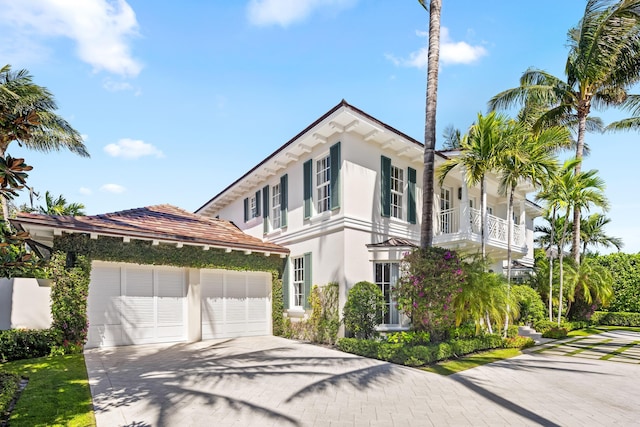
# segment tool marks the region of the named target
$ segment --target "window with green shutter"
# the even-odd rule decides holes
[[[304,211],[304,218],[307,219],[311,217],[312,213],[312,193],[313,183],[312,164],[312,160],[307,160],[303,165],[303,189]]]
[[[391,159],[385,156],[381,156],[381,181],[380,185],[381,191],[381,215],[384,217],[391,217]]]
[[[340,180],[341,158],[341,143],[338,142],[330,147],[330,209],[333,210],[340,208]]]
[[[288,175],[286,174],[281,177],[280,182],[280,227],[287,227],[288,203]]]
[[[410,167],[408,169],[408,186],[407,209],[407,221],[412,224],[416,224],[416,170]]]
[[[269,194],[269,185],[263,187],[262,193],[263,209],[263,233],[269,233],[269,199],[270,201]]]

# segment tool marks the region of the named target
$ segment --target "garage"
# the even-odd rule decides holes
[[[269,273],[259,272],[240,272],[220,270],[201,270],[201,287],[202,339],[225,338],[243,336],[255,336],[271,334],[271,278]]]
[[[94,216],[53,216],[22,212],[11,224],[31,234],[30,242],[44,252],[65,251],[69,263],[82,254],[92,262],[88,283],[87,316],[89,325],[86,348],[173,342],[191,342],[207,339],[268,335],[272,334],[272,284],[282,273],[288,249],[246,234],[229,221],[203,217],[170,205],[158,205]]]
[[[187,337],[185,317],[186,305],[185,269],[175,268],[145,266],[130,264],[107,263],[94,261],[92,267],[87,309],[89,324],[87,347],[112,346],[185,341]]]

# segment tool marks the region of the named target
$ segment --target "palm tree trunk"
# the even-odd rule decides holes
[[[564,252],[562,248],[564,247],[564,238],[569,218],[570,210],[568,207],[565,216],[565,220],[563,226],[562,236],[560,241],[559,256],[559,280],[560,284],[559,291],[559,298],[558,317],[557,322],[559,328],[561,324],[562,307],[563,291],[563,266]]]
[[[512,256],[512,237],[513,215],[513,201],[515,189],[515,186],[512,186],[510,190],[508,203],[507,218],[507,297],[509,297],[510,291],[511,272]],[[505,323],[504,336],[506,339],[509,322],[509,312],[510,308],[507,302],[507,308],[505,316]]]
[[[586,131],[586,121],[588,112],[588,108],[585,113],[580,107],[578,110],[578,131],[576,151],[576,160],[579,160],[575,167],[574,171],[576,176],[581,172],[581,165],[584,149],[584,142]],[[579,209],[574,209],[573,216],[573,228],[572,251],[572,255],[576,265],[580,265],[580,237],[581,217],[581,213]]]
[[[548,301],[549,321],[553,321],[552,297],[553,285],[553,256],[552,249],[554,244],[555,238],[555,224],[557,211],[557,207],[554,205],[552,213],[551,224],[550,236],[549,249],[549,296]]]
[[[2,218],[6,227],[10,230],[11,225],[8,219],[9,219],[8,205],[8,201],[4,194],[0,194],[0,202],[2,209]],[[5,158],[6,148],[0,148],[0,157]]]
[[[436,134],[436,116],[439,60],[440,32],[441,0],[431,0],[429,10],[429,37],[427,83],[426,94],[425,125],[424,167],[423,178],[423,200],[421,234],[421,247],[425,248],[433,246],[433,214],[434,192],[434,158]]]
[[[485,178],[483,174],[480,182],[481,190],[481,211],[480,215],[481,223],[481,251],[483,263],[486,258],[486,243],[485,238],[486,234],[485,230],[486,218],[486,209],[487,211],[486,202],[486,195]]]

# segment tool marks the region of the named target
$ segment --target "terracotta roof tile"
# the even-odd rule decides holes
[[[21,213],[12,222],[23,224],[46,226],[77,232],[95,233],[136,238],[155,239],[179,243],[218,246],[236,248],[245,250],[268,251],[276,253],[289,253],[288,249],[275,244],[266,242],[242,232],[239,228],[229,221],[210,218],[195,214],[174,206],[165,204],[140,208],[92,216],[61,216],[26,213]]]

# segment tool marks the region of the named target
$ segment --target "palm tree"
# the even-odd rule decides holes
[[[503,136],[508,120],[506,116],[492,112],[485,116],[478,114],[476,122],[471,126],[468,133],[462,137],[460,144],[460,155],[447,159],[437,170],[440,186],[445,178],[454,168],[459,167],[463,168],[465,184],[470,187],[480,184],[481,200],[481,252],[483,260],[486,255],[485,231],[486,217],[486,199],[485,176],[496,167],[496,150]]]
[[[556,199],[559,206],[565,210],[564,220],[564,224],[560,240],[559,248],[564,247],[566,233],[571,213],[577,210],[579,212],[588,211],[593,204],[604,209],[608,209],[608,202],[604,193],[604,181],[597,176],[597,170],[576,173],[574,169],[566,169],[555,185],[555,191],[557,191]],[[563,288],[564,276],[564,251],[560,250],[559,255],[560,282],[558,314],[558,327],[561,321]]]
[[[621,238],[609,236],[605,232],[604,227],[611,222],[611,219],[600,213],[595,213],[582,220],[581,237],[583,248],[582,255],[586,255],[588,246],[590,245],[594,246],[615,247],[619,252],[624,245],[624,244]]]
[[[614,294],[612,284],[614,279],[608,269],[599,264],[592,257],[586,257],[580,265],[576,266],[569,265],[567,278],[568,288],[567,292],[568,306],[567,311],[568,317],[572,318],[576,317],[575,308],[575,302],[583,302],[588,305],[595,305],[599,303],[606,306],[611,300]]]
[[[59,195],[56,199],[49,191],[46,191],[45,196],[45,206],[41,206],[37,209],[39,213],[50,215],[70,215],[75,216],[80,215],[84,215],[85,206],[80,203],[67,203],[66,197],[65,199],[63,195]]]
[[[452,124],[446,126],[444,130],[442,135],[443,139],[443,150],[456,150],[460,149],[461,145],[462,135],[459,129],[455,128]]]
[[[442,0],[431,0],[427,10],[426,0],[419,0],[420,4],[429,12],[429,39],[425,118],[425,137],[423,183],[423,199],[421,233],[421,248],[431,247],[433,243],[433,219],[435,151],[436,135],[436,116],[439,58],[440,42],[440,23]]]
[[[57,108],[53,95],[44,87],[32,83],[32,77],[27,70],[11,71],[10,65],[6,65],[0,69],[0,157],[4,157],[11,142],[16,141],[19,145],[27,148],[44,152],[56,151],[65,148],[76,154],[85,157],[89,156],[80,134],[66,121],[54,112]],[[0,196],[4,219],[8,218],[8,211],[6,199]]]
[[[551,124],[577,124],[576,164],[575,169],[576,174],[580,173],[588,121],[592,106],[598,108],[623,105],[629,88],[640,79],[640,0],[588,0],[584,14],[577,27],[571,29],[568,34],[570,50],[565,69],[566,81],[539,69],[529,69],[521,77],[519,87],[507,90],[493,97],[489,103],[489,109],[506,108],[531,100],[536,104],[547,105],[548,109],[537,121],[538,128]],[[572,245],[572,254],[576,263],[580,263],[580,214],[575,210],[573,221],[574,229]]]

